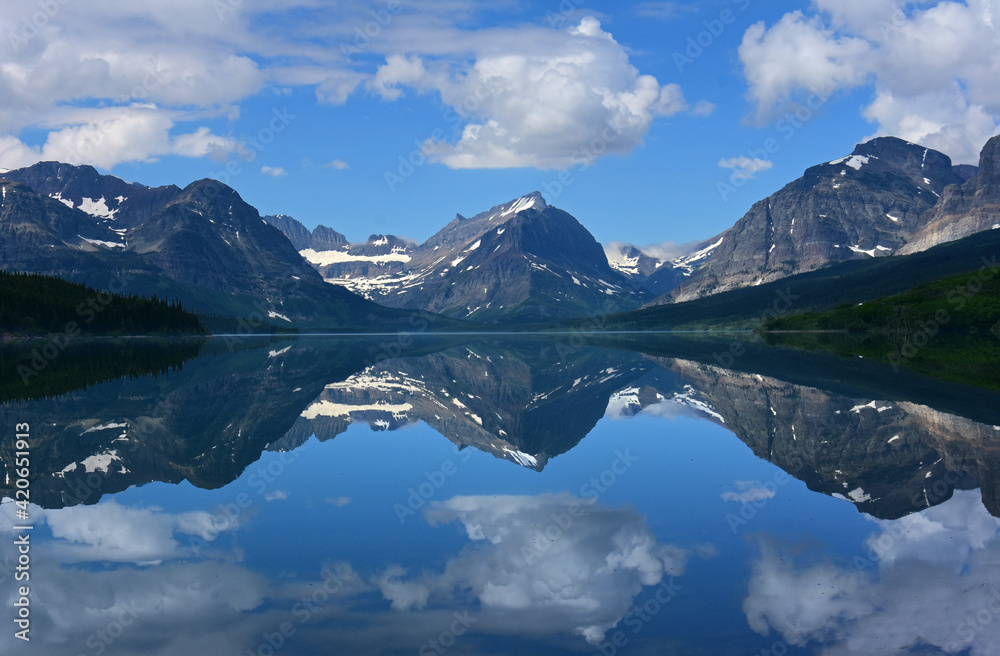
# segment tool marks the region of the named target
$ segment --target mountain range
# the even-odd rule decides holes
[[[557,353],[546,340],[435,341],[435,349],[405,348],[399,357],[371,364],[365,356],[374,341],[287,338],[230,352],[209,342],[167,377],[141,376],[85,386],[52,399],[46,395],[0,406],[0,417],[48,427],[35,448],[32,500],[46,508],[98,503],[102,496],[154,481],[174,483],[185,480],[200,488],[219,488],[237,478],[266,451],[291,452],[311,439],[334,440],[357,423],[378,431],[398,431],[421,421],[462,449],[469,447],[529,470],[542,471],[555,458],[575,448],[603,418],[621,420],[636,416],[704,419],[732,432],[750,448],[817,491],[851,502],[861,511],[882,518],[897,518],[946,501],[956,489],[982,489],[984,502],[994,515],[1000,515],[1000,474],[997,470],[996,393],[975,392],[963,414],[948,412],[967,390],[949,390],[913,375],[893,376],[888,365],[848,359],[828,382],[820,381],[830,356],[814,372],[755,351],[752,344],[737,368],[721,367],[712,361],[724,342],[685,335],[652,346],[683,354],[670,357],[632,350],[621,341],[607,349],[586,346]],[[13,442],[0,444],[0,492],[11,495],[12,481],[4,477],[4,463],[13,462]],[[879,376],[892,382],[888,388],[874,382]]]
[[[654,251],[629,244],[600,245],[576,218],[548,204],[538,191],[469,217],[458,215],[422,244],[394,235],[374,234],[365,242],[351,243],[340,231],[321,225],[312,230],[288,215],[262,216],[232,189],[214,180],[200,180],[185,186],[150,187],[124,181],[89,167],[47,162],[2,174],[0,181],[0,270],[49,274],[99,288],[175,300],[204,317],[254,318],[254,326],[334,330],[424,326],[444,328],[473,324],[542,323],[667,305],[761,285],[852,260],[869,260],[916,252],[1000,226],[1000,136],[988,141],[978,167],[956,166],[943,153],[891,137],[880,137],[858,145],[850,155],[808,168],[802,177],[755,204],[733,227],[667,260]]]
[[[391,235],[374,235],[362,244],[342,243],[330,250],[326,230],[317,229],[301,255],[321,272],[327,282],[342,285],[381,304],[398,308],[426,310],[457,318],[486,322],[507,321],[537,321],[633,309],[654,297],[629,276],[611,267],[602,247],[574,217],[547,204],[540,193],[535,192],[469,218],[459,215],[420,246]],[[304,226],[286,217],[267,217],[292,240],[303,234]]]
[[[367,301],[342,288],[325,283],[316,270],[305,262],[288,240],[232,189],[213,180],[199,180],[182,189],[175,187],[147,188],[104,175],[91,168],[47,162],[4,174],[0,184],[0,269],[51,275],[115,292],[180,300],[185,308],[203,315],[252,319],[255,325],[315,326],[333,329],[362,328],[378,321],[405,325],[410,317]]]
[[[755,204],[745,216],[738,221],[702,268],[689,280],[654,302],[660,304],[689,300],[716,293],[769,282],[848,260],[890,256],[901,251],[924,231],[944,190],[977,183],[979,175],[966,182],[945,154],[888,136],[858,145],[850,155],[809,168],[802,177]],[[942,234],[940,238],[922,237],[922,250],[948,239]],[[950,234],[951,240],[970,234],[975,230],[957,230]],[[986,150],[998,147],[998,139],[993,140]]]

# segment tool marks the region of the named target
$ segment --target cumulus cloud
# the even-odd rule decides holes
[[[219,533],[210,514],[202,511],[180,514],[163,513],[152,509],[139,509],[122,506],[113,500],[93,506],[78,506],[55,510],[38,510],[36,514],[45,518],[56,541],[48,547],[59,561],[66,563],[93,562],[109,562],[147,564],[178,558],[189,552],[187,539],[178,536],[198,537],[198,543],[214,541]]]
[[[323,164],[323,168],[331,168],[337,170],[346,170],[351,167],[345,162],[339,159],[336,159]]]
[[[280,177],[286,174],[285,168],[279,167],[273,167],[265,165],[261,169],[261,173],[275,178]]]
[[[751,179],[759,172],[769,170],[773,167],[773,162],[769,160],[744,156],[739,156],[732,158],[724,158],[720,160],[719,165],[721,168],[734,169],[732,176],[735,179]]]
[[[870,86],[873,99],[861,110],[864,117],[878,126],[877,135],[892,135],[940,149],[960,162],[978,163],[979,151],[987,139],[1000,130],[1000,89],[995,82],[1000,76],[1000,6],[989,0],[908,3],[903,0],[815,0],[816,13],[808,16],[800,11],[790,12],[769,28],[762,22],[749,27],[738,50],[749,86],[748,97],[755,106],[758,120],[769,120],[781,111],[787,102],[813,94],[825,99],[840,91]]]
[[[128,107],[64,110],[53,116],[45,143],[40,147],[31,147],[12,135],[0,135],[0,166],[11,168],[26,166],[42,160],[60,161],[72,164],[88,164],[108,169],[123,161],[150,161],[160,156],[175,155],[190,157],[202,157],[218,151],[232,152],[239,146],[233,139],[213,135],[207,128],[201,128],[189,133],[170,135],[176,124],[173,114],[151,105],[133,105]]]
[[[639,73],[623,48],[590,16],[568,29],[537,24],[503,28],[476,27],[482,7],[469,0],[421,3],[419,11],[396,11],[374,29],[370,3],[358,0],[331,3],[291,0],[280,7],[249,0],[239,3],[152,0],[123,7],[109,0],[63,4],[6,59],[0,74],[0,166],[17,167],[48,157],[86,161],[108,169],[121,162],[144,161],[167,155],[198,157],[217,154],[228,146],[224,137],[210,134],[206,122],[222,118],[239,120],[240,103],[270,87],[282,95],[298,87],[313,88],[318,103],[343,104],[362,90],[393,102],[414,92],[432,94],[449,106],[455,134],[431,144],[432,159],[455,168],[492,168],[518,166],[558,168],[591,161],[610,153],[627,154],[639,145],[654,119],[688,109],[680,88]],[[138,102],[145,106],[144,115],[131,110],[120,142],[108,138],[83,153],[78,146],[94,132],[92,120],[72,110],[91,108],[126,111]],[[19,31],[27,15],[19,4],[0,6],[0,23]],[[648,3],[644,10],[666,14],[668,3]],[[703,117],[712,107],[701,102],[691,111]],[[281,19],[281,32],[272,29],[276,14]]]
[[[680,87],[674,84],[661,85],[653,76],[643,75],[631,64],[624,48],[592,17],[586,17],[575,27],[558,31],[526,28],[523,34],[498,32],[486,39],[472,65],[453,73],[441,66],[429,67],[414,59],[391,59],[386,63],[384,80],[376,84],[384,97],[393,97],[402,81],[418,90],[437,90],[462,131],[457,141],[428,141],[423,148],[432,160],[456,169],[530,167],[549,169],[584,165],[608,154],[628,154],[641,144],[654,119],[689,109]]]
[[[387,569],[377,581],[384,597],[398,610],[422,609],[455,599],[470,591],[480,603],[476,629],[544,635],[561,632],[578,634],[595,644],[626,615],[643,586],[652,586],[684,573],[688,556],[684,549],[659,543],[651,534],[642,517],[629,509],[613,509],[564,494],[532,496],[457,497],[432,505],[425,513],[431,525],[460,522],[472,543],[446,564],[443,571],[407,577],[402,568]]]
[[[1000,623],[993,609],[1000,608],[1000,588],[987,583],[1000,581],[1000,520],[989,515],[981,503],[978,491],[957,491],[950,501],[901,520],[877,521],[879,531],[867,540],[865,554],[855,559],[855,567],[821,561],[766,539],[761,542],[743,608],[751,628],[764,636],[776,629],[789,644],[800,646],[812,641],[823,645],[819,653],[825,656],[895,655],[917,643],[949,653],[969,653],[973,656],[988,656],[1000,642]]]

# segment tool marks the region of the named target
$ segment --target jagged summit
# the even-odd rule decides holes
[[[456,215],[456,220],[465,221],[480,221],[484,220],[493,221],[512,217],[524,211],[531,209],[538,211],[543,211],[549,207],[540,192],[536,191],[485,211],[470,218],[465,218],[460,214]]]
[[[651,295],[640,289],[628,277],[610,267],[602,248],[578,221],[568,214],[549,205],[537,190],[467,218],[461,214],[421,245],[390,235],[372,235],[364,245],[352,244],[325,251],[300,250],[300,254],[318,269],[328,283],[338,284],[389,307],[428,310],[459,318],[471,318],[484,321],[535,320],[575,316],[597,307],[610,312],[637,307]],[[291,238],[295,233],[294,226],[281,227]]]

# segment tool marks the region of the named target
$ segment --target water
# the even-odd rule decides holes
[[[605,654],[994,654],[1000,652],[1000,406],[994,393],[939,383],[873,363],[764,348],[744,334],[741,346],[689,336],[614,338],[596,346],[566,338],[477,337],[208,341],[195,358],[189,346],[169,367],[160,356],[142,360],[154,374],[102,382],[49,398],[10,385],[2,414],[3,513],[1,642],[5,653],[77,654]],[[30,423],[30,519],[16,518],[15,424]],[[15,637],[20,585],[29,585],[30,643]],[[30,534],[30,581],[15,582],[18,535]]]

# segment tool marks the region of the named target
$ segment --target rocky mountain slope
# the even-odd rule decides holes
[[[92,216],[98,224],[116,229],[131,228],[141,224],[181,193],[181,189],[173,185],[152,188],[141,184],[126,182],[114,176],[100,174],[92,166],[77,166],[56,162],[41,162],[29,167],[7,172],[2,175],[3,179],[21,183],[43,196],[47,196],[59,201],[71,209],[78,209]]]
[[[764,283],[851,259],[882,257],[898,253],[927,222],[925,216],[948,186],[964,183],[945,154],[888,136],[858,145],[850,156],[809,168],[803,176],[766,199],[759,201],[729,232],[702,268],[671,293],[653,302],[657,304],[688,300],[732,289]]]
[[[47,163],[7,173],[0,183],[0,269],[48,274],[120,293],[159,297],[180,301],[186,309],[206,315],[255,318],[258,327],[267,324],[358,328],[372,325],[371,317],[405,323],[408,315],[377,306],[341,288],[326,284],[318,273],[301,258],[287,238],[269,224],[233,190],[213,180],[196,181],[183,190],[167,187],[152,190],[98,174],[91,168]]]
[[[322,273],[327,282],[341,285],[389,307],[424,310],[483,322],[543,320],[632,309],[652,297],[639,284],[609,266],[604,250],[573,216],[548,205],[537,191],[469,218],[460,215],[420,246],[392,236],[374,235],[364,244],[344,244],[332,250],[303,249],[299,252]],[[283,228],[289,236],[302,235],[301,229],[292,226]]]
[[[611,267],[635,281],[640,287],[657,297],[672,291],[685,282],[706,263],[723,241],[728,231],[695,245],[682,255],[669,259],[663,259],[649,255],[640,247],[630,244],[616,244],[604,246]]]
[[[941,243],[958,239],[986,230],[1000,229],[1000,136],[995,136],[986,145],[981,153],[980,164],[974,175],[962,184],[947,188],[943,193],[941,199],[922,219],[922,226],[899,252],[903,254],[921,251]],[[972,166],[964,170],[969,173]]]
[[[658,364],[673,371],[692,384],[724,419],[727,426],[758,455],[805,482],[810,489],[850,501],[862,512],[884,519],[898,518],[938,504],[950,498],[954,490],[982,487],[983,501],[992,514],[1000,516],[998,465],[1000,461],[995,428],[913,403],[851,398],[780,380],[679,359],[653,358]]]
[[[592,349],[557,352],[549,342],[458,346],[423,355],[415,347],[400,350],[402,357],[370,364],[370,355],[381,346],[378,341],[361,339],[341,342],[298,339],[230,352],[218,345],[185,362],[183,367],[166,376],[116,380],[50,398],[0,405],[0,419],[23,421],[48,427],[38,444],[31,498],[44,508],[97,503],[102,496],[153,481],[176,483],[185,480],[200,488],[217,488],[233,481],[265,451],[293,451],[314,436],[322,442],[336,438],[353,423],[363,423],[378,431],[400,429],[419,421],[427,423],[460,448],[473,447],[518,466],[541,471],[550,459],[575,447],[606,414],[625,418],[656,404],[677,403],[682,410],[718,421],[717,416],[676,374],[660,369],[640,355]],[[0,443],[0,493],[11,492],[4,482],[5,465],[13,462],[13,442]]]

